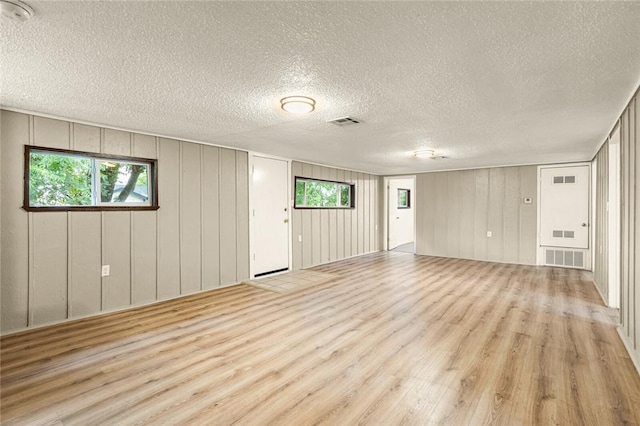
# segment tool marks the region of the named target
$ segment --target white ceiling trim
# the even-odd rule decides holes
[[[74,119],[51,114],[43,113],[20,108],[16,108],[0,104],[0,109],[8,111],[20,113],[72,123],[85,125],[107,129],[133,133],[155,137],[174,140],[182,142],[186,142],[210,146],[235,150],[249,153],[251,151],[235,147],[210,143],[167,135],[120,127],[106,124]]]
[[[185,142],[192,143],[220,148],[230,149],[242,152],[246,152],[250,155],[260,156],[269,158],[280,159],[284,161],[295,161],[325,167],[379,176],[383,176],[377,173],[349,168],[344,168],[333,165],[309,161],[287,157],[277,156],[268,153],[249,150],[228,146],[188,139],[173,136],[154,133],[114,126],[87,121],[72,119],[56,115],[43,113],[24,109],[9,107],[11,106],[0,105],[0,109],[8,111],[20,113],[73,123],[114,130],[127,132],[167,139],[175,140],[179,142]]]
[[[611,129],[606,135],[603,140],[602,143],[597,146],[594,152],[591,157],[591,161],[593,161],[604,144],[606,144],[609,140],[612,135],[620,125],[620,120],[625,110],[630,106],[631,102],[636,96],[640,94],[640,80],[635,91],[633,91],[627,102],[620,112]]]

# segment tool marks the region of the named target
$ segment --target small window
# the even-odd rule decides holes
[[[554,176],[553,181],[554,184],[560,184],[564,183],[564,176]]]
[[[575,183],[576,181],[576,177],[574,176],[565,176],[564,179],[564,183]]]
[[[91,153],[27,146],[25,150],[25,192],[24,209],[33,211],[74,210],[141,209],[147,210],[157,209],[156,160],[104,155]]]
[[[409,209],[410,207],[410,190],[408,189],[403,189],[399,188],[397,191],[397,208],[400,209]]]
[[[295,199],[294,208],[354,208],[355,185],[349,183],[319,180],[297,177],[295,179]]]

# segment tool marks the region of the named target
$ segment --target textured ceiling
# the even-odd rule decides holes
[[[240,148],[291,158],[384,174],[515,164],[547,163],[590,159],[635,89],[640,77],[640,2],[175,2],[29,2],[37,15],[25,24],[2,20],[0,29],[1,71],[0,103],[4,106],[105,125]],[[279,98],[298,94],[314,97],[318,110],[306,116],[292,116],[279,109]],[[439,161],[414,159],[410,153],[427,147],[451,158]],[[327,124],[326,120],[347,115],[363,121],[360,125],[343,127]]]

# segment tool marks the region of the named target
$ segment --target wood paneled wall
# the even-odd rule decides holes
[[[640,234],[638,225],[640,220],[640,102],[637,92],[625,109],[619,120],[621,144],[621,288],[621,308],[620,312],[621,326],[621,335],[635,360],[637,366],[640,366]]]
[[[418,174],[416,184],[416,234],[417,254],[524,264],[536,264],[537,203],[537,166],[521,166]],[[524,197],[532,198],[532,204],[524,204]],[[492,231],[492,236],[487,238],[487,231]]]
[[[378,176],[370,174],[292,161],[292,188],[295,188],[295,176],[351,183],[355,184],[356,197],[354,209],[294,209],[292,216],[292,239],[293,269],[295,270],[378,250],[379,242]],[[303,241],[298,241],[300,235]]]
[[[245,152],[84,125],[2,110],[1,115],[1,245],[1,331],[6,332],[175,297],[237,282],[249,277],[248,156]],[[156,211],[70,212],[49,212],[27,213],[22,209],[24,144],[158,159],[159,197],[160,209]],[[111,266],[111,275],[101,279],[101,264]]]
[[[596,166],[591,168],[596,175],[596,183],[595,216],[594,221],[595,229],[594,256],[595,260],[593,266],[594,282],[605,302],[608,304],[609,290],[609,257],[608,218],[609,186],[609,144],[605,143],[598,152],[594,160]]]

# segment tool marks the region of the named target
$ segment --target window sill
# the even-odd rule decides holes
[[[30,212],[61,212],[72,211],[76,212],[85,211],[89,211],[93,212],[100,211],[154,211],[159,209],[159,206],[46,206],[40,207],[22,206],[23,210]]]

